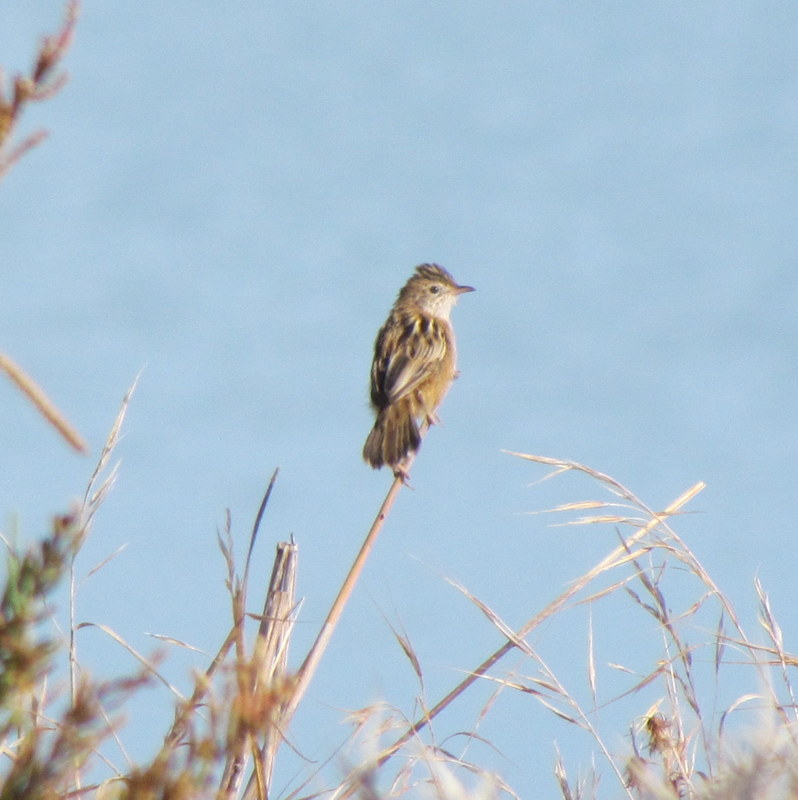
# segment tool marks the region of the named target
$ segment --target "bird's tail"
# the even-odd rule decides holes
[[[416,421],[407,403],[398,402],[387,407],[379,412],[373,428],[368,436],[363,449],[363,458],[376,470],[384,465],[396,468],[409,454],[417,451],[422,442]]]

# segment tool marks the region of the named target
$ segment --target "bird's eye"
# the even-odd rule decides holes
[[[430,286],[429,290],[431,294],[437,294],[441,291],[441,287],[439,285],[433,284],[434,285]]]

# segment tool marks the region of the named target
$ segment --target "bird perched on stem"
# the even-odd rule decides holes
[[[398,477],[408,477],[401,463],[419,448],[421,441],[419,425],[425,419],[429,425],[438,421],[435,413],[456,374],[456,349],[454,332],[450,320],[451,311],[461,293],[475,291],[471,286],[460,286],[446,270],[436,264],[421,264],[400,291],[388,318],[377,335],[371,374],[370,398],[377,417],[364,445],[363,458],[375,469],[388,465]]]

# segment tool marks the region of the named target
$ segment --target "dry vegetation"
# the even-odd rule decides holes
[[[445,731],[435,729],[440,711],[456,706],[478,686],[494,689],[479,718],[488,716],[498,696],[518,711],[517,729],[528,727],[529,697],[538,702],[537,713],[556,717],[564,738],[582,737],[596,754],[590,766],[566,764],[551,741],[536,742],[538,759],[551,759],[553,780],[535,796],[574,798],[786,798],[798,796],[798,753],[791,674],[796,658],[787,652],[765,591],[757,584],[760,630],[750,639],[729,599],[671,525],[703,487],[697,484],[662,511],[654,511],[613,479],[578,464],[515,453],[535,470],[579,477],[606,499],[566,504],[550,511],[569,525],[597,526],[614,538],[609,553],[515,631],[484,601],[458,586],[477,619],[487,618],[506,642],[477,665],[461,665],[466,677],[435,704],[419,698],[423,711],[413,723],[389,706],[363,709],[352,721],[352,733],[334,785],[311,764],[280,797],[359,797],[497,798],[518,796],[497,773],[442,747]],[[76,559],[117,473],[112,458],[131,395],[127,396],[78,509],[54,520],[50,534],[25,552],[4,539],[7,565],[0,603],[0,798],[272,798],[272,774],[291,722],[402,482],[395,481],[313,647],[295,670],[289,666],[288,647],[297,610],[294,588],[297,548],[293,542],[280,544],[270,584],[257,613],[250,607],[249,560],[276,476],[272,477],[252,534],[243,571],[237,570],[229,528],[220,538],[231,605],[231,629],[186,698],[174,690],[174,720],[153,760],[121,771],[113,769],[103,750],[125,736],[117,720],[146,684],[163,678],[157,661],[134,654],[142,665],[138,673],[101,684],[86,677],[75,654]],[[36,135],[9,149],[7,140],[25,103],[46,97],[63,83],[51,77],[72,36],[77,8],[71,3],[62,32],[43,43],[31,76],[16,78],[10,96],[0,99],[0,175],[42,137]],[[584,613],[587,634],[582,641],[559,641],[561,651],[584,654],[583,686],[567,686],[562,670],[542,655],[548,639],[573,634],[573,625],[558,628],[558,622],[575,613]],[[73,447],[82,447],[82,440],[42,392],[8,357],[1,357],[0,366]],[[635,630],[635,647],[606,655],[598,624],[608,608],[616,626]],[[48,598],[61,581],[70,584],[71,607],[66,636],[58,635]],[[51,692],[48,680],[58,666],[67,664],[69,691]],[[407,638],[396,634],[401,650],[421,679],[424,668]],[[743,735],[732,722],[753,708],[755,724]],[[724,702],[728,673],[743,690]],[[523,668],[506,666],[509,654],[522,658]],[[616,709],[630,730],[618,730]]]
[[[78,623],[71,617],[68,637],[50,636],[46,598],[60,580],[70,581],[74,609],[75,559],[117,474],[112,458],[130,396],[126,397],[79,509],[54,521],[51,534],[25,554],[8,544],[6,582],[0,606],[0,731],[4,763],[0,775],[1,797],[197,798],[358,797],[498,798],[519,796],[498,774],[437,743],[446,740],[443,723],[434,731],[440,711],[458,704],[477,684],[495,687],[479,718],[487,717],[500,694],[517,710],[519,730],[529,715],[528,697],[538,701],[540,714],[553,714],[563,727],[563,737],[583,737],[593,744],[595,759],[576,781],[551,741],[538,742],[539,758],[551,761],[553,777],[545,796],[569,798],[786,798],[798,795],[798,750],[794,736],[795,711],[789,674],[795,658],[786,652],[765,592],[759,586],[761,641],[756,644],[746,635],[732,605],[670,524],[702,487],[697,485],[658,513],[610,478],[578,464],[522,454],[511,455],[551,468],[550,476],[574,473],[609,494],[607,500],[571,503],[551,510],[571,524],[609,526],[619,541],[611,552],[515,631],[484,602],[457,586],[476,611],[500,631],[506,643],[478,665],[466,665],[465,678],[435,705],[418,700],[424,711],[411,725],[391,706],[365,708],[352,717],[351,736],[334,785],[311,762],[289,791],[270,795],[273,768],[296,709],[335,625],[329,618],[312,650],[295,671],[288,667],[288,645],[297,610],[294,589],[297,545],[281,543],[263,607],[257,614],[248,612],[248,562],[276,476],[272,477],[256,522],[242,575],[236,568],[229,531],[220,537],[231,604],[232,628],[187,699],[174,690],[174,720],[153,760],[98,781],[105,740],[125,737],[116,720],[144,685],[155,679],[167,683],[156,661],[137,656],[145,666],[137,673],[106,684],[86,679],[73,652]],[[568,658],[585,653],[584,685],[568,688],[556,667],[541,655],[548,639],[559,637],[558,620],[581,610],[589,620],[587,640],[567,642]],[[613,619],[634,626],[639,635],[634,652],[612,653],[612,661],[595,657],[600,645],[592,623],[610,603]],[[753,687],[720,710],[715,706],[728,669]],[[66,655],[70,672],[69,698],[48,695],[48,676]],[[733,716],[755,707],[756,727],[743,738],[726,734]],[[677,612],[670,607],[669,581],[692,584],[694,601]],[[607,708],[631,708],[628,736],[607,723]],[[423,667],[407,638],[396,634],[402,651],[422,679]],[[624,690],[602,699],[598,686],[618,686],[618,675]],[[523,656],[523,670],[505,665],[510,653]],[[640,626],[641,615],[656,624]],[[344,603],[354,583],[341,593]]]

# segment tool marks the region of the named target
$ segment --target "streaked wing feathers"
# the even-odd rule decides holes
[[[411,393],[433,373],[447,354],[447,343],[444,323],[425,315],[414,313],[392,318],[380,332],[377,342],[375,358],[372,369],[372,401],[379,407],[395,402]]]

